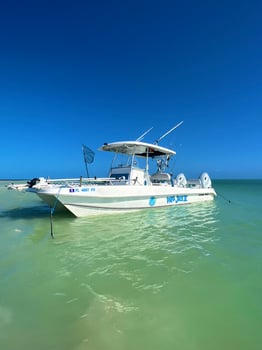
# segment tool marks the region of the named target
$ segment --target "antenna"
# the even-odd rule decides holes
[[[152,127],[145,132],[138,138],[137,137],[136,141],[140,141],[154,128]]]
[[[158,139],[154,142],[157,144],[165,137],[174,130],[180,126],[183,122],[182,120],[181,122],[180,122],[172,128]]]

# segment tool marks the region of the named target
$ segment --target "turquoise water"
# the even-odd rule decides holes
[[[55,213],[53,224],[55,239],[50,238],[49,210],[35,195],[6,190],[4,181],[0,183],[0,349],[11,350],[47,349],[58,350],[131,350],[135,349],[192,350],[252,350],[261,349],[262,339],[262,277],[262,217],[261,213],[262,181],[216,181],[214,185],[219,195],[214,202],[192,205],[95,218],[74,218]]]

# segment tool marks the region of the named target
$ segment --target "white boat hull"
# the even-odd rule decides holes
[[[108,214],[153,208],[166,207],[213,200],[216,194],[213,188],[209,175],[205,172],[196,179],[187,180],[184,174],[180,172],[174,179],[173,174],[166,172],[172,157],[177,153],[175,151],[158,145],[159,141],[182,123],[180,123],[154,143],[141,142],[141,137],[134,141],[125,141],[109,143],[104,143],[100,150],[115,153],[114,159],[109,170],[107,178],[83,178],[82,176],[78,179],[56,179],[34,178],[27,183],[29,187],[27,191],[35,193],[48,204],[51,208],[68,210],[77,217],[104,214]],[[93,161],[94,154],[90,149],[85,156],[86,163]],[[154,160],[156,168],[156,172],[149,171],[149,160]],[[117,156],[124,157],[119,161]]]
[[[69,211],[77,217],[81,217],[94,215],[118,213],[144,209],[165,207],[213,200],[216,194],[213,188],[186,188],[166,186],[131,186],[133,185],[118,186],[94,185],[94,186],[58,187],[48,187],[44,189],[32,190],[32,192],[36,192],[40,198],[46,202],[50,206],[59,209],[64,209]]]

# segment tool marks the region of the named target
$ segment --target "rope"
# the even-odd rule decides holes
[[[216,191],[217,195],[219,196],[230,204],[231,202],[232,201],[221,194]]]
[[[59,197],[62,186],[60,186],[56,196],[55,195],[56,199],[54,203],[54,205],[52,208],[50,205],[50,226],[51,232],[51,236],[54,240],[53,227],[53,216],[56,206],[58,202],[58,197]]]

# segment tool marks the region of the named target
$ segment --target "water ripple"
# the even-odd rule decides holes
[[[68,219],[66,230],[62,231],[60,226],[65,228],[64,221],[57,219],[56,226],[59,235],[54,241],[59,267],[57,271],[60,277],[66,278],[76,274],[76,271],[81,271],[81,282],[97,286],[98,292],[106,289],[114,295],[118,286],[123,290],[130,288],[139,291],[149,291],[157,293],[164,288],[173,274],[187,274],[193,270],[201,259],[208,257],[211,253],[210,249],[216,240],[216,205],[210,203],[206,205],[195,205],[140,212],[131,214],[87,219]]]

